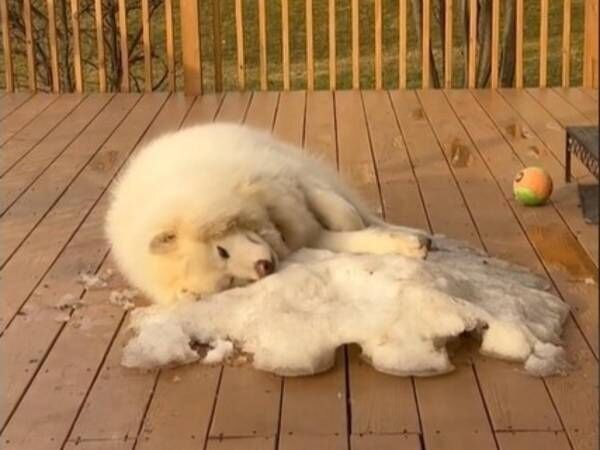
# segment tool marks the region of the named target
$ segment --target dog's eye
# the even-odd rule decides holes
[[[220,246],[217,246],[217,250],[219,254],[220,257],[224,259],[228,259],[230,256],[227,250]]]

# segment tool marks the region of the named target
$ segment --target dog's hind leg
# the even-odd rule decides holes
[[[351,231],[335,232],[324,230],[308,246],[314,248],[326,249],[337,252],[379,254],[398,254],[410,257],[425,258],[428,252],[431,240],[428,237],[391,228],[371,227],[356,231]]]
[[[331,189],[315,186],[304,186],[304,191],[307,203],[309,208],[319,222],[325,229],[333,231],[353,231],[365,228],[365,222],[358,210],[353,204]]]

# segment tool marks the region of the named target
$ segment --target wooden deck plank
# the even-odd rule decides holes
[[[33,96],[10,115],[1,121],[0,134],[0,146],[4,143],[34,119],[55,101],[59,98],[59,96],[50,94],[38,93]]]
[[[64,450],[125,450],[130,449],[132,445],[133,445],[131,441],[121,440],[89,440],[85,441],[68,441],[64,447]]]
[[[252,127],[269,131],[271,131],[274,123],[277,110],[277,106],[279,101],[279,93],[272,91],[258,91],[253,94],[253,97],[246,116],[245,124]]]
[[[555,209],[550,207],[538,208],[519,207],[512,199],[512,187],[509,180],[503,180],[499,184],[513,211],[533,245],[561,295],[573,308],[573,314],[596,355],[598,354],[598,329],[597,325],[598,309],[598,294],[597,289],[585,281],[589,279],[597,279],[597,269]],[[480,107],[468,96],[463,96],[459,93],[448,92],[448,96],[461,108],[461,116],[464,124],[479,148],[493,174],[497,173],[499,178],[508,173],[516,173],[522,166],[496,128]]]
[[[54,334],[60,333],[49,356],[43,361],[43,365],[4,431],[14,448],[28,447],[33,448],[52,448],[65,439],[77,414],[80,403],[85,396],[89,384],[96,374],[95,368],[100,364],[123,315],[122,311],[115,315],[115,308],[107,302],[108,291],[91,291],[84,298],[87,307],[76,310],[64,329],[54,327]],[[143,103],[123,122],[123,127],[118,130],[106,145],[120,147],[125,159],[147,129],[142,120],[152,121],[165,99],[165,95],[155,95],[156,100]],[[87,218],[94,218],[87,226],[79,229],[89,231],[91,235],[80,235],[78,239],[70,241],[75,247],[70,247],[63,255],[78,249],[81,256],[81,246],[85,247],[85,257],[102,259],[107,250],[100,224],[103,220],[107,198],[106,194]],[[50,311],[57,300],[50,291],[33,300],[27,311],[34,315],[23,323],[37,318],[37,327],[54,319]],[[33,337],[29,350],[43,354],[47,346],[52,345],[54,337],[44,340]],[[71,276],[71,288],[78,272],[67,274],[63,272],[50,273],[57,276],[58,288],[63,289],[69,282],[64,279]],[[15,321],[7,331],[7,335],[16,330],[13,336],[27,329]],[[169,123],[169,117],[162,117],[160,123],[164,130],[168,129],[165,124]],[[33,423],[41,423],[34,432],[30,432]],[[48,407],[42,408],[39,402],[48,402]],[[66,258],[62,261],[74,263],[71,252],[70,261]],[[23,349],[7,347],[8,352]],[[46,286],[50,287],[53,283],[51,278]],[[81,238],[87,238],[82,246]],[[81,356],[74,360],[73,355]],[[82,262],[76,261],[80,268]],[[115,169],[123,166],[118,164]]]
[[[286,443],[282,436],[295,436],[299,439],[304,436],[315,435],[330,436],[332,440],[346,442],[347,426],[345,363],[344,348],[339,348],[336,353],[335,366],[327,372],[309,377],[289,377],[284,380],[281,413],[280,438],[279,449],[287,449]]]
[[[496,429],[558,430],[562,428],[543,384],[529,377],[512,374],[496,377],[498,371],[490,361],[482,366],[479,374]],[[467,92],[446,92],[447,96],[485,162],[491,173],[497,180],[507,199],[511,199],[512,189],[510,181],[500,182],[498,175],[515,172],[522,166],[516,159],[509,146],[502,138],[483,110]],[[535,226],[539,226],[539,222],[531,222],[540,216],[542,223],[554,223],[560,219],[555,211],[550,208],[539,209],[536,216],[527,215],[527,210],[511,202],[511,208],[526,232]],[[512,259],[540,272],[540,264],[538,258],[531,250],[529,243],[522,236],[517,242],[521,247],[520,260]],[[489,247],[493,253],[498,246],[507,245],[502,242]],[[488,381],[492,389],[487,389],[488,383],[484,381]],[[510,405],[510,410],[505,406]]]
[[[328,372],[310,377],[284,378],[283,385],[280,419],[279,449],[297,448],[299,442],[303,442],[308,436],[324,436],[320,442],[327,442],[331,445],[343,445],[346,441],[346,403],[345,358],[343,349],[337,349],[335,367]],[[321,154],[336,155],[333,104],[333,97],[331,93],[320,95],[312,91],[307,94],[303,93],[282,94],[274,131],[277,137],[299,147],[305,144],[308,152]],[[304,123],[310,119],[312,124]],[[309,143],[316,146],[308,147]],[[332,164],[335,166],[335,156]]]
[[[306,91],[285,91],[280,93],[279,104],[273,128],[273,134],[279,139],[302,148],[304,136],[304,129],[306,102]]]
[[[299,439],[308,435],[328,435],[345,443],[347,433],[345,362],[344,350],[340,347],[336,354],[336,360],[334,368],[328,372],[310,377],[284,378],[283,385],[280,419],[280,434],[279,449],[284,450],[291,444],[282,437],[292,435]],[[312,112],[307,109],[307,95],[312,96],[313,92],[282,92],[274,129],[275,136],[300,148],[307,139],[314,140],[314,136],[307,137],[305,122]],[[326,98],[321,97],[326,103],[323,110],[331,112],[331,116],[320,116],[324,124],[316,123],[317,117],[313,117],[313,130],[325,127],[336,119],[333,114],[333,98],[331,94]],[[335,134],[324,140],[335,145]],[[335,148],[322,150],[329,154],[335,153]],[[319,108],[321,106],[312,101],[311,106]]]
[[[4,250],[0,258],[0,267],[4,266],[13,253],[44,218],[55,203],[79,176],[80,172],[87,166],[91,170],[102,171],[102,164],[109,164],[112,158],[116,157],[119,153],[100,152],[104,144],[118,128],[124,119],[140,98],[138,95],[132,94],[128,96],[117,96],[67,148],[45,173],[37,179],[0,219],[0,230]],[[90,165],[94,158],[97,166]],[[106,161],[98,160],[103,157]]]
[[[332,167],[337,169],[337,153],[334,104],[332,93],[327,91],[311,91],[307,94],[306,105],[305,130],[305,140],[304,145],[309,152],[319,158],[322,158],[329,163]]]
[[[420,443],[419,436],[414,434],[399,434],[377,435],[367,435],[362,436],[358,435],[353,435],[351,441],[351,448],[354,450],[423,450]]]
[[[434,232],[443,233],[449,237],[466,241],[474,245],[480,245],[478,236],[463,198],[444,158],[441,157],[439,146],[425,116],[422,108],[415,96],[414,92],[392,91],[390,95],[395,114],[400,126],[408,153],[423,197],[424,205],[428,219]]]
[[[597,101],[599,100],[599,90],[596,88],[597,89],[591,88],[582,87],[577,89],[581,90],[580,91]]]
[[[61,123],[27,154],[19,151],[20,135],[18,140],[12,139],[5,145],[10,148],[12,144],[16,144],[15,152],[3,151],[0,157],[0,163],[6,162],[5,168],[9,170],[10,161],[15,161],[14,167],[0,178],[0,188],[3,193],[0,203],[0,215],[4,214],[7,210],[49,167],[68,147],[77,137],[95,118],[113,97],[104,93],[87,97],[73,112],[73,116]]]
[[[370,147],[369,138],[363,111],[360,91],[338,91],[334,93],[335,97],[336,122],[338,137],[338,157],[340,174],[358,193],[374,213],[381,217],[383,213],[377,177],[370,152],[368,151]]]
[[[422,205],[421,195],[406,148],[403,138],[395,118],[388,94],[384,91],[365,91],[362,93],[365,115],[370,135],[371,148],[381,191],[384,216],[387,222],[423,229],[428,229],[427,217]]]
[[[238,367],[225,366],[222,370],[222,375],[211,426],[209,432],[209,437],[270,437],[275,436],[278,424],[281,389],[281,378],[268,373],[257,371],[248,366]],[[270,130],[273,124],[277,105],[272,99],[265,95],[256,96],[257,107],[252,108],[249,93],[228,93],[217,118],[218,121],[236,122],[241,123],[248,118],[248,114],[252,113],[250,120],[255,127]],[[266,112],[257,106],[261,104],[270,109]]]
[[[59,448],[66,438],[66,449],[161,449],[174,444],[178,448],[267,448],[271,449],[340,448],[419,449],[419,410],[427,450],[464,448],[469,444],[478,449],[495,448],[483,403],[488,408],[499,450],[539,447],[562,449],[591,450],[597,444],[597,395],[592,380],[597,378],[597,361],[573,320],[568,319],[565,332],[566,349],[576,368],[569,376],[540,380],[526,377],[511,364],[475,356],[474,363],[461,351],[455,358],[459,370],[447,376],[415,380],[417,403],[410,396],[411,380],[386,376],[358,364],[356,346],[347,353],[349,390],[346,394],[343,352],[338,353],[337,369],[319,377],[283,380],[283,409],[273,400],[274,419],[267,425],[264,438],[252,432],[252,414],[262,415],[261,400],[251,398],[264,387],[259,383],[252,385],[253,374],[242,374],[238,381],[247,384],[241,398],[246,411],[238,417],[244,422],[223,439],[208,434],[217,390],[220,402],[229,404],[221,413],[223,420],[239,420],[224,413],[239,399],[234,392],[224,399],[230,385],[219,384],[220,367],[191,366],[144,374],[120,368],[121,346],[128,337],[122,325],[125,314],[107,303],[108,291],[88,291],[83,298],[88,303],[64,323],[51,304],[66,294],[83,295],[83,289],[76,281],[77,271],[98,269],[108,249],[101,232],[108,180],[94,178],[88,183],[77,181],[88,174],[90,164],[66,181],[69,186],[0,273],[6,299],[15,307],[25,305],[0,337],[0,350],[5,376],[0,398],[0,420],[10,419],[3,438],[11,441],[6,448]],[[574,187],[557,184],[553,204],[541,209],[520,209],[508,200],[508,210],[497,203],[511,198],[510,185],[514,169],[540,160],[559,175],[562,166],[546,142],[539,117],[532,137],[512,137],[505,121],[515,117],[529,127],[500,93],[488,92],[499,99],[492,110],[478,95],[487,96],[487,91],[473,92],[478,103],[468,92],[436,93],[424,107],[413,92],[391,93],[393,111],[385,92],[330,93],[326,92],[280,94],[276,92],[229,94],[221,106],[221,96],[200,97],[185,120],[185,125],[213,119],[209,111],[221,110],[220,119],[233,120],[244,110],[246,123],[261,128],[276,126],[278,136],[307,146],[336,163],[336,126],[343,122],[342,140],[352,154],[341,153],[342,172],[356,161],[363,190],[389,221],[441,231],[466,240],[541,271],[539,257],[556,271],[576,268],[578,280],[592,269],[573,236],[580,226]],[[566,278],[564,284],[581,308],[575,311],[592,333],[598,293],[587,294],[591,286]],[[543,221],[568,232],[568,268],[563,267],[566,260],[547,261],[555,242],[527,227]],[[525,97],[527,118],[537,111],[554,127],[560,122],[525,92],[516,93]],[[162,128],[158,123],[173,121],[180,108],[169,109],[169,99],[143,138]],[[57,150],[48,144],[52,131],[24,157],[36,171],[41,167],[33,155]],[[17,142],[61,101],[61,97],[6,143]],[[558,92],[552,91],[567,107],[561,117],[585,116],[584,112]],[[476,203],[466,192],[475,192],[492,179],[499,196],[493,197],[484,186],[483,199]],[[481,224],[509,219],[520,226],[519,234],[505,229]],[[589,254],[593,250],[593,232],[577,236]],[[466,152],[466,167],[448,167],[442,148],[460,165]],[[474,157],[481,177],[466,178],[463,172],[471,170]],[[74,201],[73,188],[81,195],[82,209]],[[371,173],[361,155],[375,163]],[[346,395],[353,410],[346,416]],[[59,244],[46,239],[58,233]],[[568,434],[544,431],[564,428]],[[438,102],[438,95],[446,95],[449,101]],[[548,406],[549,393],[555,406]],[[107,261],[99,270],[112,266]],[[72,353],[83,356],[74,361]],[[351,430],[345,429],[348,416]]]
[[[209,433],[210,437],[267,437],[276,435],[279,414],[279,409],[281,386],[281,378],[274,375],[258,371],[246,366],[238,367],[225,366],[222,370],[221,380],[212,422]],[[243,122],[247,116],[247,112],[250,105],[250,95],[246,93],[227,93],[216,121]],[[265,122],[259,124],[256,116],[251,119],[256,127],[270,129],[275,110],[267,114],[260,112]],[[256,114],[259,110],[255,108],[251,111]],[[261,96],[259,101],[263,101],[267,97]],[[276,106],[271,102],[271,108]]]
[[[257,437],[255,438],[245,438],[219,439],[209,439],[207,446],[207,450],[273,450],[276,448],[275,443],[275,438],[271,437]]]
[[[287,450],[338,450],[348,450],[348,445],[346,437],[341,440],[339,436],[331,435],[304,435],[282,434],[279,443],[279,448],[284,448]]]
[[[29,297],[26,304],[10,324],[0,338],[0,355],[4,364],[3,375],[3,385],[0,391],[0,427],[4,427],[5,423],[39,369],[58,334],[63,330],[64,322],[56,320],[65,316],[53,307],[68,294],[78,298],[83,295],[84,289],[77,279],[77,274],[81,272],[96,272],[108,251],[104,236],[101,232],[107,202],[101,201],[84,222],[53,265]],[[21,298],[20,303],[24,302],[27,298]]]
[[[27,125],[22,128],[13,138],[2,144],[2,151],[0,154],[0,176],[4,176],[12,167],[14,164],[35,148],[37,144],[60,125],[66,117],[70,117],[74,109],[83,101],[85,97],[77,94],[68,94],[60,96],[53,104]]]
[[[158,408],[164,404],[161,399],[168,390],[161,389],[153,407],[150,401],[154,401],[153,393],[157,379],[155,374],[129,370],[121,367],[120,363],[122,346],[128,337],[127,330],[121,327],[115,341],[108,351],[105,361],[92,387],[71,433],[71,439],[123,439],[127,437],[135,438],[142,425],[147,409],[152,418],[162,413]],[[201,115],[205,107],[212,110],[211,121],[219,102],[196,102],[190,110],[191,99],[177,96],[176,102],[168,102],[146,135],[148,140],[166,131],[175,130],[180,127],[184,118]],[[145,426],[143,445],[151,447],[154,442],[164,438],[165,434],[174,431],[159,427],[149,433],[150,428]],[[212,407],[212,398],[200,399],[195,404],[189,403],[187,408],[181,408],[181,412],[198,413],[208,401]],[[191,393],[197,392],[197,388],[188,385],[194,378],[182,378],[182,385]],[[205,432],[197,435],[200,443],[204,441]],[[192,415],[188,420],[194,420],[198,415]],[[163,378],[162,382],[168,381],[168,378]],[[181,432],[181,439],[186,436]],[[113,330],[118,329],[118,323]],[[98,422],[98,417],[104,418]],[[190,422],[183,421],[182,425]]]
[[[555,88],[554,90],[568,102],[573,107],[577,110],[593,123],[599,123],[599,112],[598,101],[587,95],[582,90],[575,88]]]
[[[537,135],[551,151],[551,153],[564,168],[565,160],[565,143],[566,137],[563,128],[559,122],[553,117],[532,97],[521,90],[507,89],[500,89],[499,92],[520,116],[522,120],[522,125],[526,126],[526,132],[533,133]],[[589,170],[575,157],[572,162],[572,173],[577,178],[589,175]]]
[[[144,423],[136,448],[140,450],[162,450],[168,448],[174,448],[178,450],[192,450],[200,448],[204,445],[211,416],[219,378],[220,369],[216,367],[210,367],[194,364],[173,369],[161,371]]]
[[[0,121],[3,120],[16,110],[34,95],[29,92],[17,92],[15,93],[7,93],[0,101]]]
[[[156,373],[146,373],[126,369],[120,365],[121,353],[121,348],[128,338],[127,329],[121,328],[108,352],[107,356],[93,385],[90,390],[72,430],[70,439],[124,439],[128,437],[136,437],[140,429],[155,387]],[[190,100],[178,96],[178,104],[173,104],[172,110],[167,103],[153,124],[157,124],[149,130],[148,139],[167,131],[174,130],[180,127],[183,120],[189,110]],[[164,433],[165,429],[159,429],[157,434]],[[113,331],[119,329],[117,324]]]
[[[599,413],[598,402],[598,391],[597,384],[590,380],[598,380],[598,362],[589,351],[580,331],[575,325],[571,317],[565,322],[563,337],[563,343],[570,362],[573,364],[573,369],[567,377],[550,377],[545,380],[561,418],[564,427],[574,450],[596,450],[598,443],[598,423],[597,418]]]
[[[397,91],[390,94],[399,123],[406,140],[407,149],[413,162],[416,176],[422,191],[428,215],[431,219],[432,231],[448,234],[452,237],[465,240],[478,248],[481,243],[466,206],[425,115],[423,109],[414,92]],[[465,448],[469,447],[481,449],[495,447],[477,381],[470,363],[461,354],[459,358],[455,356],[456,371],[445,376],[432,379],[415,378],[418,403],[426,448],[441,449]]]
[[[63,322],[55,321],[58,313],[53,306],[66,295],[81,296],[85,291],[78,281],[76,275],[81,272],[96,272],[109,249],[102,230],[108,197],[105,193],[101,199],[84,221],[71,240],[33,292],[24,308],[25,314],[17,315],[0,340],[0,351],[4,359],[11,362],[2,368],[2,377],[4,381],[1,400],[3,405],[0,424],[4,425],[6,417],[11,411],[42,363],[47,351],[63,328]],[[169,114],[164,117],[177,116],[179,108],[185,107],[185,102],[181,97],[169,102],[163,111]],[[147,135],[151,135],[154,128],[150,128]]]
[[[374,162],[381,187],[384,216],[388,222],[424,229],[428,228],[418,189],[406,150],[387,92],[382,91],[363,92],[363,102]],[[369,365],[361,361],[358,348],[353,346],[349,351],[349,387],[352,410],[352,422],[351,427],[353,435],[391,433],[420,432],[419,420],[412,379],[391,376],[376,371]],[[405,187],[404,193],[399,191]]]
[[[557,120],[563,127],[574,125],[592,125],[594,122],[555,90],[553,89],[530,88],[525,91],[530,95],[551,114],[553,118]],[[592,110],[597,109],[597,105],[592,101],[588,109]],[[580,104],[579,107],[585,107],[585,104]]]
[[[574,325],[569,319],[565,326],[565,343],[569,356],[575,360],[578,370],[567,377],[552,377],[546,380],[548,390],[552,397],[552,401],[560,415],[562,423],[573,428],[567,429],[572,441],[579,439],[580,448],[586,448],[593,438],[592,425],[587,414],[596,415],[598,406],[592,394],[594,388],[582,380],[592,378],[596,372],[597,366],[591,351],[585,344],[578,329]],[[505,172],[510,156],[510,150],[502,150],[502,145],[506,145],[502,139],[494,135],[494,127],[485,120],[486,116],[480,111],[478,119],[474,120],[473,115],[477,109],[472,103],[467,103],[459,110],[459,115],[482,155],[486,160],[489,168],[499,169]],[[536,270],[540,262],[529,245],[516,235],[503,235],[505,242],[494,243],[495,246],[505,246],[520,249],[518,256],[505,258],[522,264]],[[538,414],[543,414],[554,421],[548,405],[543,409],[539,399],[534,396],[535,390],[523,389],[520,400],[513,398],[512,402],[521,417],[528,417],[527,410],[538,409]],[[538,214],[542,211],[553,211],[550,209],[516,208],[516,215],[527,232],[532,219],[553,226],[552,218],[527,217],[528,214]],[[497,395],[508,395],[508,399],[515,395],[518,387],[513,380],[501,390],[496,389],[496,399],[502,398]],[[488,399],[491,393],[485,391],[485,378],[490,372],[481,371],[479,376]],[[567,395],[564,388],[565,381],[579,394]],[[579,435],[575,427],[575,422],[587,432]],[[488,407],[492,413],[495,403],[489,399]],[[496,207],[496,219],[500,220],[499,209]],[[465,93],[447,93],[459,97]],[[517,429],[512,419],[510,428]],[[537,246],[536,239],[532,239],[533,247]],[[535,423],[539,422],[540,418],[535,416]],[[496,254],[494,247],[489,248]],[[553,426],[549,420],[548,427]],[[509,156],[503,158],[503,154]],[[556,241],[552,245],[557,246]],[[501,379],[501,383],[506,381]]]
[[[556,450],[570,450],[571,447],[564,433],[542,432],[519,432],[515,433],[499,433],[497,436],[500,450],[529,450],[533,448],[542,448]]]
[[[517,114],[499,94],[491,91],[477,90],[473,94],[502,135],[511,146],[516,157],[526,166],[536,166],[540,165],[546,169],[553,179],[554,191],[552,198],[552,204],[597,266],[598,266],[598,228],[585,222],[581,213],[576,183],[565,183],[564,178],[564,169],[552,155],[549,149],[536,135],[530,134],[523,135],[519,128],[520,120]],[[513,172],[508,171],[504,173],[498,173],[496,177],[505,189],[511,188]]]
[[[146,404],[150,403],[144,416],[136,450],[162,449],[176,443],[179,450],[202,448],[205,444],[221,371],[219,367],[194,365],[160,371],[154,391],[149,393],[149,400],[138,396],[136,402],[126,397],[124,405],[136,417],[140,417],[139,411],[143,411]],[[182,128],[213,121],[224,97],[219,94],[198,97],[181,125]],[[126,382],[136,383],[135,379],[123,378],[114,382]],[[143,381],[150,384],[150,377]]]
[[[0,271],[6,296],[0,307],[0,323],[3,329],[20,307],[22,302],[35,286],[84,218],[104,187],[102,182],[110,179],[113,167],[101,165],[109,162],[111,157],[117,163],[119,157],[125,157],[123,148],[111,149],[104,146],[87,170],[72,183],[60,179],[61,174],[72,173],[67,159],[60,164],[64,170],[40,177],[36,183],[38,190],[30,189],[0,220],[0,228],[3,232],[1,237],[4,251],[2,257],[5,262],[9,251],[19,245],[22,239],[26,238],[16,254]],[[137,102],[138,96],[118,96],[112,108],[107,107],[92,125],[68,147],[73,159],[78,160],[76,153],[91,148],[95,153],[115,127],[119,126],[122,134],[131,122],[125,119],[120,125],[105,114],[121,117]],[[94,177],[98,178],[96,186],[90,183],[90,170]],[[66,192],[56,192],[57,183],[62,190],[67,183]],[[133,127],[129,134],[134,137],[139,125]],[[39,208],[33,208],[37,204],[43,205],[44,215],[40,213]],[[11,213],[20,202],[16,216],[10,217]],[[32,208],[28,208],[26,203],[29,199],[33,200]],[[28,226],[27,230],[20,230],[18,225]],[[149,99],[149,103],[157,101]]]

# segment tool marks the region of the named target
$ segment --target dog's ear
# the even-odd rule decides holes
[[[168,253],[175,249],[177,244],[177,237],[174,231],[166,231],[160,233],[153,237],[153,238],[150,242],[149,248],[151,253],[158,254],[163,254]]]

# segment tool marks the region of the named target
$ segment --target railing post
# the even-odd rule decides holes
[[[180,8],[181,14],[181,34],[184,84],[184,91],[185,95],[198,95],[202,93],[201,47],[199,24],[199,9],[197,0],[182,0]]]
[[[583,86],[598,88],[598,47],[599,34],[598,29],[598,0],[585,0],[584,50],[583,55]]]

